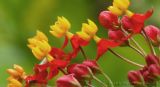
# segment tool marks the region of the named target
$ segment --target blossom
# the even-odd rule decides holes
[[[147,55],[145,59],[148,66],[152,65],[153,64],[159,65],[160,63],[159,58],[156,56],[152,54],[148,54],[150,55]]]
[[[80,83],[78,81],[74,76],[73,74],[68,74],[70,75],[65,75],[57,79],[56,84],[57,82],[56,86],[57,84],[57,87],[82,87]]]
[[[99,21],[101,25],[107,29],[116,30],[117,30],[119,25],[118,20],[118,16],[109,11],[102,11],[99,15]]]
[[[49,56],[48,53],[50,52],[51,48],[51,47],[48,42],[48,39],[45,34],[39,31],[37,31],[37,33],[33,38],[29,38],[28,41],[29,42],[28,47],[31,49],[33,54],[37,59],[42,60],[45,56]]]
[[[152,25],[149,25],[144,28],[145,32],[150,39],[153,43],[153,44],[157,45],[160,44],[160,41],[158,40],[158,36],[160,36],[160,29]]]
[[[23,68],[21,66],[14,64],[13,67],[15,69],[7,69],[7,73],[10,74],[10,77],[7,79],[9,82],[7,87],[22,87],[22,81],[26,76],[26,75]]]
[[[58,19],[55,23],[55,24],[49,27],[51,28],[50,32],[52,35],[59,38],[66,35],[66,34],[70,28],[71,26],[69,21],[64,17],[58,17]]]

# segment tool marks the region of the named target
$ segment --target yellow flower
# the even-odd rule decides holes
[[[54,25],[50,26],[51,30],[50,31],[51,34],[56,37],[59,38],[66,35],[66,34],[70,28],[70,22],[64,17],[58,17],[58,20],[56,21]]]
[[[7,69],[7,73],[11,76],[7,79],[9,82],[7,86],[8,87],[22,87],[22,80],[25,79],[26,75],[23,68],[21,66],[14,64],[13,68],[15,69]]]
[[[82,31],[78,32],[76,32],[77,35],[83,39],[89,41],[92,37],[93,39],[93,37],[96,33],[98,29],[95,23],[92,21],[88,19],[88,25],[87,23],[83,23],[82,26]]]
[[[130,5],[130,1],[128,0],[114,0],[113,2],[113,6],[109,6],[108,9],[110,11],[114,14],[119,16],[125,13],[126,14],[129,16],[133,15],[132,14],[128,9],[129,5]]]
[[[46,56],[47,56],[51,49],[51,47],[48,42],[48,39],[45,34],[39,31],[38,30],[36,36],[35,36],[32,38],[28,39],[29,45],[28,43],[28,47],[32,50],[33,55],[38,59],[41,60]]]

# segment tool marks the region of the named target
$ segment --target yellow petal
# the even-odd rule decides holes
[[[42,32],[38,30],[37,31],[37,35],[34,37],[39,40],[43,40],[48,41],[48,39],[46,35]]]
[[[83,39],[87,41],[89,41],[91,37],[86,33],[81,31],[80,32],[76,32],[77,35]]]
[[[118,8],[114,6],[109,6],[108,10],[112,12],[114,14],[118,16],[122,15],[123,11],[122,11]]]
[[[13,69],[7,69],[7,71],[6,69],[7,73],[14,77],[19,77],[19,73],[15,70]]]
[[[22,87],[22,83],[15,79],[8,79],[9,82],[8,87]]]
[[[129,17],[131,17],[135,14],[131,12],[132,11],[127,10],[125,14]]]
[[[38,47],[36,47],[32,49],[32,52],[35,57],[40,60],[42,60],[44,56],[44,52],[43,54]]]
[[[98,29],[95,23],[89,19],[88,20],[89,25],[94,29],[94,31],[98,32],[97,31]]]
[[[123,0],[114,0],[113,5],[113,6],[118,8],[124,11],[127,9],[129,5],[123,2]]]
[[[63,35],[61,35],[54,31],[50,31],[50,33],[54,36],[58,38],[59,38]]]
[[[102,39],[100,38],[99,37],[95,35],[94,38],[95,42],[97,43]]]
[[[15,70],[21,74],[21,76],[24,72],[24,69],[20,66],[15,64],[13,66]]]
[[[66,34],[69,39],[71,39],[73,36],[74,35],[70,32],[67,32]]]

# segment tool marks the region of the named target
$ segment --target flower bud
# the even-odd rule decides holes
[[[13,69],[7,69],[7,71],[11,76],[15,77],[19,77],[19,75],[18,71],[17,71]]]
[[[109,11],[102,11],[99,15],[99,21],[101,25],[107,29],[116,30],[118,25],[118,16],[117,16]]]
[[[151,54],[147,55],[147,57],[145,59],[148,66],[152,65],[153,64],[159,65],[160,62],[158,57],[152,54]]]
[[[150,65],[148,71],[149,69],[150,74],[156,79],[160,79],[160,66],[155,64],[151,64],[153,65]]]
[[[56,86],[57,84],[57,87],[82,87],[80,84],[74,76],[73,74],[68,74],[70,75],[65,75],[57,79],[56,84],[57,82]]]
[[[94,74],[101,72],[100,71],[99,67],[96,61],[94,60],[87,60],[83,61],[82,65],[83,64],[90,68]]]
[[[160,31],[160,29],[152,25],[149,25],[144,28],[144,29],[148,37],[150,38],[154,45],[158,45],[160,42],[158,40],[158,35]]]
[[[67,70],[68,70],[68,73],[73,74],[74,74],[77,79],[80,80],[86,79],[90,79],[91,77],[90,73],[86,65],[82,64],[73,64],[69,66]]]
[[[143,84],[142,83],[143,78],[140,72],[138,71],[131,71],[128,73],[128,77],[130,84],[131,84],[135,86]]]
[[[121,30],[114,31],[110,30],[109,29],[108,34],[109,39],[116,41],[121,41],[125,36]]]

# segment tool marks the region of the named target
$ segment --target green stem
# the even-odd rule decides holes
[[[145,57],[145,55],[138,49],[132,45],[130,44],[127,45],[134,50],[143,57]]]
[[[97,78],[93,73],[89,67],[87,67],[89,71],[89,72],[93,79],[102,85],[102,87],[107,87],[107,85]]]
[[[93,79],[98,82],[103,86],[101,87],[107,87],[107,85],[97,78],[98,77],[93,76]]]
[[[80,45],[80,48],[81,52],[85,59],[86,61],[87,59],[87,57],[82,47]]]
[[[140,64],[139,64],[132,61],[124,57],[110,49],[109,50],[110,52],[118,57],[124,61],[130,64],[143,68],[145,66]]]
[[[112,80],[110,79],[108,75],[101,70],[101,74],[108,80],[111,86],[112,87],[114,87]]]
[[[132,37],[130,39],[135,45],[139,50],[142,50],[140,51],[144,54],[143,55],[147,56],[147,54],[146,53],[136,40]],[[129,35],[127,31],[124,30],[122,26],[121,25],[122,30],[125,34],[126,35],[128,36]]]
[[[156,55],[156,53],[151,42],[149,38],[145,32],[144,29],[141,34],[145,39],[150,49],[152,54]]]

